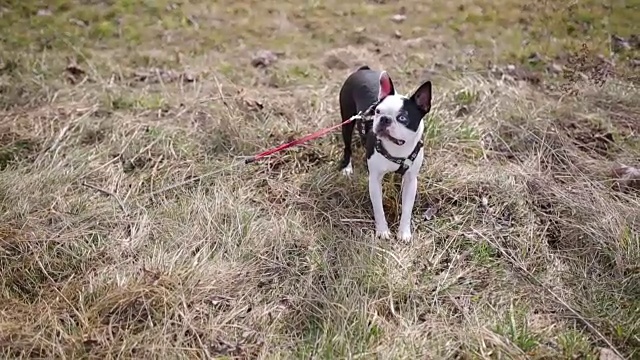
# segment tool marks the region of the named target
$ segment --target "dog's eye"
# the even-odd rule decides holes
[[[380,114],[380,109],[377,109],[376,107],[375,112],[376,114]]]
[[[407,122],[407,117],[403,115],[399,115],[397,118],[398,121],[401,122]]]

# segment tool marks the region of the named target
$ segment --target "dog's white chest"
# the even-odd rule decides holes
[[[399,169],[400,165],[388,159],[378,152],[376,150],[368,160],[367,163],[370,172],[377,173],[383,173],[394,172]],[[405,163],[409,164],[409,167],[406,172],[413,174],[417,174],[420,168],[423,161],[424,153],[423,149],[420,149],[414,161],[407,160],[406,158]]]

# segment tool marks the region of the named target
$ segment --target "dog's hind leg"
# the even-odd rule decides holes
[[[340,164],[340,169],[343,175],[348,176],[353,175],[352,154],[352,140],[355,127],[355,120],[346,124],[343,124],[341,128],[343,142],[344,144],[343,157]],[[356,106],[354,100],[347,95],[341,92],[340,97],[340,109],[342,121],[348,119],[356,114]]]

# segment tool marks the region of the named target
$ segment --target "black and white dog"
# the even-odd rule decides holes
[[[422,136],[424,129],[423,117],[431,110],[432,86],[430,81],[425,82],[410,96],[398,95],[387,72],[371,70],[367,65],[360,67],[345,80],[339,95],[339,100],[342,119],[347,119],[369,108],[372,104],[379,102],[374,111],[373,122],[365,123],[359,130],[362,141],[365,145],[369,180],[368,184],[375,222],[376,236],[387,240],[391,236],[383,208],[382,179],[387,172],[396,172],[402,174],[402,209],[397,239],[408,242],[412,237],[411,226],[411,217],[417,190],[417,179],[424,157]],[[349,177],[353,172],[351,157],[352,137],[356,122],[351,122],[342,126],[342,135],[345,147],[341,167],[342,173]]]

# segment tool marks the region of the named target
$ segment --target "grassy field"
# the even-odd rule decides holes
[[[267,1],[0,0],[0,353],[3,358],[432,359],[640,359],[640,192],[615,180],[612,168],[640,165],[640,0],[578,1],[471,0]],[[357,153],[354,180],[343,179],[337,169],[342,147],[337,132],[253,165],[241,165],[239,159],[340,121],[336,92],[347,75],[361,64],[388,71],[400,91],[406,94],[428,77],[433,80],[435,105],[427,119],[426,152],[414,214],[414,240],[409,244],[374,239],[362,148]],[[399,179],[389,176],[385,185],[385,208],[393,232],[399,217]]]

